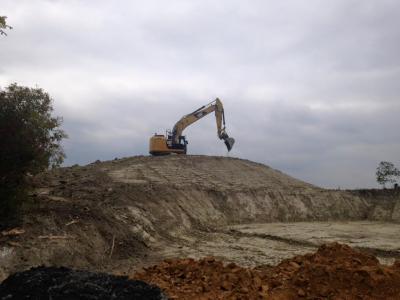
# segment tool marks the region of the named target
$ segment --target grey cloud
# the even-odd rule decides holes
[[[133,1],[18,1],[4,0],[1,12],[14,28],[7,38],[0,38],[0,86],[15,82],[42,87],[54,97],[57,114],[64,116],[64,125],[71,138],[64,143],[68,158],[65,164],[84,163],[96,160],[147,153],[148,139],[152,134],[172,127],[180,117],[219,96],[225,103],[228,131],[237,141],[231,155],[263,162],[306,181],[328,187],[351,187],[374,186],[374,171],[379,160],[389,160],[399,164],[400,141],[396,130],[399,126],[400,60],[398,56],[400,48],[400,10],[396,1],[344,0],[329,2],[317,0],[305,1],[177,1],[161,1],[151,0],[141,3]],[[185,130],[189,140],[189,151],[194,154],[227,155],[225,147],[217,138],[214,117],[208,117]]]

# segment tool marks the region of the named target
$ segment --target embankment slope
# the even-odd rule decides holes
[[[164,241],[173,240],[194,230],[209,232],[228,225],[271,222],[382,219],[388,221],[400,221],[398,195],[386,197],[381,203],[373,197],[354,192],[325,190],[295,179],[264,165],[245,160],[224,157],[192,156],[180,156],[150,157],[142,156],[95,163],[85,166],[75,166],[44,173],[35,178],[36,186],[22,226],[23,233],[0,236],[0,279],[11,272],[42,264],[67,266],[101,271],[126,269],[130,266],[139,265],[151,255],[151,249]]]

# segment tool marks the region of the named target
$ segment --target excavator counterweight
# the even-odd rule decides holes
[[[219,139],[223,140],[229,152],[231,150],[235,141],[233,138],[229,137],[225,130],[225,117],[222,103],[217,97],[217,99],[201,107],[193,112],[182,117],[174,126],[172,132],[168,130],[165,136],[157,134],[150,138],[150,148],[149,153],[153,155],[165,155],[173,153],[180,154],[186,154],[187,150],[187,145],[188,143],[186,139],[182,134],[184,129],[205,116],[214,111],[217,125],[217,132]]]

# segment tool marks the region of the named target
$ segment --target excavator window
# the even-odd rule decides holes
[[[181,145],[185,145],[189,143],[187,142],[185,136],[180,136],[179,138],[179,142]]]

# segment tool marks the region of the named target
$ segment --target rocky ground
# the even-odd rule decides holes
[[[131,275],[143,267],[165,263],[163,259],[182,259],[190,265],[199,263],[185,258],[200,259],[211,256],[225,264],[233,263],[244,270],[266,265],[275,266],[285,259],[314,252],[323,244],[334,241],[348,244],[364,253],[376,255],[382,264],[392,264],[399,256],[400,243],[396,239],[400,218],[400,194],[398,190],[343,191],[322,189],[295,179],[269,167],[249,161],[232,158],[199,156],[168,156],[164,157],[135,157],[60,169],[42,174],[35,179],[36,188],[27,206],[23,224],[19,228],[4,230],[0,235],[0,282],[12,273],[40,265],[63,266],[86,270]],[[270,278],[265,283],[270,286]]]

